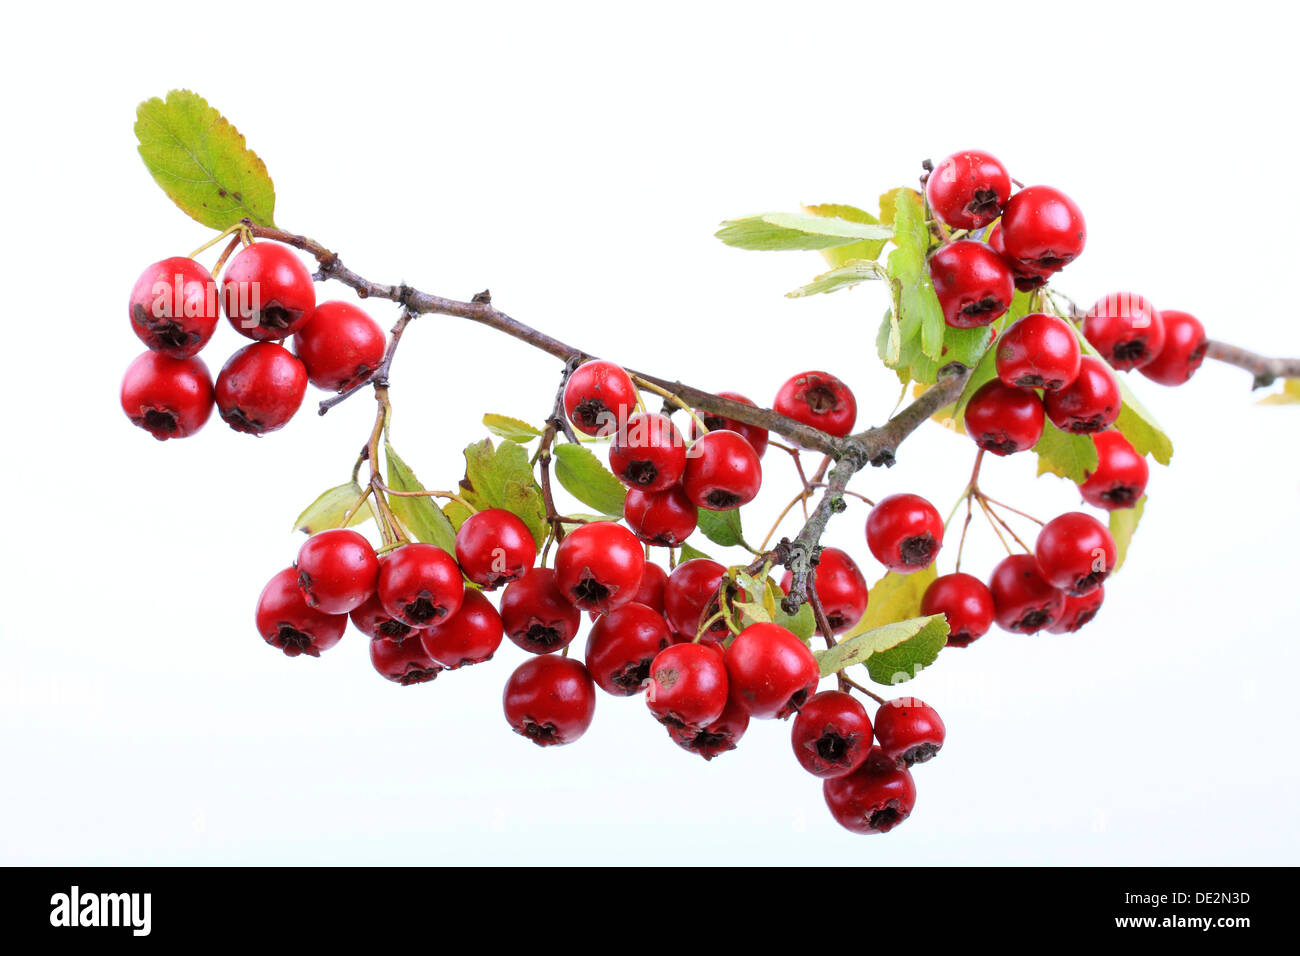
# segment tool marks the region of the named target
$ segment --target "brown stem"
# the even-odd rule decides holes
[[[1250,372],[1254,377],[1253,388],[1267,387],[1272,384],[1279,378],[1300,378],[1300,359],[1292,359],[1269,357],[1235,346],[1211,340],[1206,351],[1206,357],[1227,363]]]

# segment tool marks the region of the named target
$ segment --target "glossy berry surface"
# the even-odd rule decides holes
[[[1106,363],[1092,356],[1084,355],[1080,361],[1079,372],[1074,381],[1060,390],[1044,393],[1043,404],[1047,416],[1058,429],[1077,434],[1100,432],[1115,423],[1123,406],[1116,377]]]
[[[1208,348],[1208,339],[1204,328],[1200,321],[1188,313],[1175,310],[1162,310],[1161,315],[1165,333],[1165,342],[1154,358],[1138,368],[1144,376],[1162,385],[1175,386],[1187,382],[1203,362]]]
[[[757,454],[749,442],[737,433],[724,430],[709,433],[696,440],[689,449],[682,479],[682,488],[687,498],[698,507],[710,510],[730,510],[747,503],[757,496],[762,480],[762,467]]]
[[[871,510],[866,523],[866,539],[872,554],[890,570],[905,574],[919,570],[931,564],[941,548],[943,537],[943,521],[937,510],[926,499],[914,494],[902,493],[885,497]]]
[[[838,634],[854,626],[861,618],[868,605],[868,585],[860,569],[848,553],[838,548],[823,547],[812,577],[816,594],[834,634]],[[782,578],[781,587],[787,594],[793,582],[793,574],[787,570]],[[816,632],[821,633],[820,624]]]
[[[820,674],[817,663],[808,647],[787,629],[772,623],[754,623],[743,629],[725,650],[726,669],[738,698],[752,717],[784,719],[800,708],[815,693]]]
[[[215,388],[216,405],[222,419],[236,431],[256,435],[267,434],[281,429],[299,409],[306,391],[307,373],[301,361],[280,345],[272,342],[256,342],[234,353],[226,363],[217,377]]]
[[[988,632],[994,622],[994,605],[992,595],[983,581],[969,574],[958,572],[937,577],[926,589],[921,604],[921,615],[928,616],[941,613],[946,616],[949,626],[947,646],[965,647]]]
[[[375,552],[368,540],[357,532],[345,529],[331,529],[312,535],[300,548],[295,564],[299,578],[299,586],[308,605],[331,614],[348,614],[376,594],[380,564]]]
[[[460,570],[453,558],[446,551],[431,544],[411,543],[388,552],[381,564],[377,590],[382,605],[391,616],[414,627],[428,627],[452,616],[460,609],[464,595],[464,586]]]
[[[1035,546],[1035,558],[1044,577],[1049,583],[1071,596],[1086,594],[1098,587],[1114,568],[1117,558],[1115,542],[1107,527],[1088,514],[1080,512],[1068,512],[1051,520],[1040,530]]]
[[[630,602],[636,594],[644,569],[644,552],[642,546],[630,531],[615,522],[599,521],[580,526],[565,536],[557,549],[555,559],[555,582],[561,593],[577,608],[606,613]]]
[[[536,541],[524,522],[512,512],[502,509],[485,509],[468,517],[457,531],[455,542],[456,559],[465,575],[470,581],[488,590],[493,590],[518,578],[534,565],[537,553]]]
[[[729,680],[722,653],[714,646],[703,643],[682,643],[672,645],[658,653],[651,662],[646,693],[647,706],[657,719],[666,726],[680,729],[705,727],[721,716],[728,700]]]
[[[667,572],[657,564],[647,560],[641,582],[635,595],[632,603],[642,604],[663,615],[665,611],[665,593],[668,577]]]
[[[1015,287],[1018,291],[1028,292],[1041,287],[1054,275],[1054,270],[1042,269],[1021,262],[1008,255],[1006,251],[1000,221],[993,225],[988,234],[987,242],[992,249],[1004,258],[1013,274]]]
[[[257,604],[255,617],[257,630],[268,644],[281,650],[286,656],[293,657],[303,654],[314,657],[337,644],[346,629],[348,618],[344,615],[332,615],[308,606],[298,587],[298,574],[295,568],[288,568],[276,574],[263,589]]]
[[[679,547],[695,531],[698,521],[698,509],[678,484],[661,492],[648,492],[635,488],[629,489],[624,500],[624,520],[636,537],[644,543],[668,547]]]
[[[1010,387],[996,378],[981,386],[968,401],[964,414],[964,425],[967,432],[980,448],[999,456],[1005,456],[1032,448],[1041,437],[1045,418],[1044,405],[1037,393],[1030,389]]]
[[[565,598],[556,585],[554,569],[534,568],[506,586],[500,601],[500,614],[505,633],[516,645],[533,654],[545,654],[561,649],[572,641],[580,625],[582,612]]]
[[[1048,391],[1056,391],[1071,383],[1078,374],[1081,352],[1074,330],[1067,322],[1055,316],[1043,313],[1032,313],[1015,322],[1002,333],[997,345],[996,364],[998,377],[1006,386],[1022,388],[1042,388]]]
[[[294,350],[305,366],[311,384],[325,391],[338,392],[350,389],[368,378],[381,365],[386,349],[386,340],[383,330],[365,311],[347,302],[329,301],[316,305],[305,325],[294,334]]]
[[[1014,194],[1006,204],[1000,223],[1002,242],[1006,255],[1024,265],[1041,272],[1057,272],[1081,254],[1086,242],[1086,227],[1081,210],[1067,195],[1052,187],[1039,185],[1027,187]]]
[[[732,692],[728,697],[727,703],[722,713],[717,719],[702,727],[697,727],[666,725],[670,738],[680,747],[709,761],[718,755],[735,749],[749,726],[750,717],[747,711]]]
[[[1100,585],[1095,589],[1087,594],[1076,596],[1067,596],[1059,619],[1047,628],[1051,633],[1059,634],[1076,632],[1092,620],[1100,609],[1104,600],[1104,585]]]
[[[679,483],[686,466],[687,451],[683,438],[670,419],[657,413],[638,412],[631,415],[615,435],[609,450],[610,469],[621,482],[630,488],[651,492],[667,490]]]
[[[488,599],[480,591],[470,588],[465,591],[460,609],[449,619],[418,632],[419,642],[427,655],[445,669],[452,670],[486,661],[492,657],[502,641],[503,625],[501,617]]]
[[[383,639],[370,641],[369,653],[372,666],[382,676],[401,685],[411,685],[432,681],[443,668],[425,653],[419,641],[406,641],[400,644]]]
[[[631,696],[640,692],[649,676],[651,664],[657,655],[672,643],[671,632],[662,614],[643,604],[630,603],[598,618],[588,635],[585,657],[587,668],[596,684],[608,693],[617,696]]]
[[[258,341],[281,340],[294,334],[307,324],[315,305],[315,293],[311,275],[296,254],[288,247],[270,242],[259,242],[243,249],[230,260],[223,275],[222,303],[229,322],[240,334]]]
[[[834,376],[822,371],[808,371],[790,378],[779,390],[773,406],[774,410],[793,419],[836,436],[846,436],[852,431],[857,415],[856,399],[848,386]]]
[[[932,759],[942,747],[945,737],[945,727],[937,712],[918,698],[904,697],[888,701],[877,709],[874,725],[876,738],[882,753],[902,766],[909,767]]]
[[[1006,168],[994,157],[985,151],[971,150],[953,154],[940,161],[928,175],[925,186],[926,198],[935,215],[946,224],[955,229],[973,229],[987,225],[1000,215],[1010,196],[1011,182]]]
[[[665,616],[675,635],[680,639],[690,641],[694,639],[701,624],[713,618],[719,611],[718,591],[727,569],[721,564],[706,558],[697,558],[680,563],[668,576],[664,592]],[[705,631],[706,635],[718,640],[724,639],[730,632],[724,620],[719,619],[711,623]]]
[[[797,760],[805,770],[821,779],[849,774],[863,763],[871,750],[873,730],[871,721],[862,705],[852,695],[836,690],[817,693],[803,705],[792,724],[792,746]]]
[[[514,731],[540,746],[552,746],[572,743],[584,734],[592,722],[596,705],[595,685],[582,664],[574,659],[551,655],[546,655],[528,660],[519,666],[508,679],[503,694],[503,708],[508,722]]]
[[[563,395],[565,411],[574,427],[585,434],[607,436],[615,434],[619,428],[634,412],[637,401],[637,391],[629,375],[619,366],[605,360],[591,360],[579,366],[568,378]]]
[[[1027,554],[1016,554],[1003,559],[993,570],[988,585],[994,602],[995,620],[1001,629],[1014,633],[1031,634],[1048,627],[1060,619],[1064,609],[1066,595],[1047,581],[1043,576],[1033,555]]]
[[[899,767],[878,748],[873,748],[861,766],[850,774],[825,780],[823,784],[823,796],[833,817],[840,825],[853,832],[863,834],[886,833],[905,820],[914,808],[917,794],[912,775],[908,769]]]
[[[172,257],[152,264],[140,275],[131,291],[128,311],[133,331],[149,349],[176,359],[188,358],[197,354],[211,338],[219,319],[219,305],[214,280],[206,268],[188,257]]]
[[[1166,332],[1161,314],[1144,297],[1131,293],[1121,292],[1108,295],[1097,301],[1087,313],[1082,329],[1085,336],[1107,362],[1116,370],[1125,371],[1142,367],[1151,362],[1164,346]]]
[[[133,424],[147,431],[159,440],[188,437],[201,429],[209,418],[214,405],[214,389],[207,367],[200,358],[177,359],[155,352],[146,352],[136,358],[125,372],[120,391],[121,407]]]
[[[696,410],[696,414],[702,421],[709,431],[727,430],[736,432],[746,439],[754,449],[757,455],[762,458],[769,444],[769,434],[767,429],[747,424],[724,416]],[[744,395],[734,392],[725,391],[717,393],[719,397],[728,399],[755,408],[755,403]],[[692,440],[699,438],[699,428],[692,419],[690,436]]]
[[[1086,473],[1086,480],[1078,486],[1084,501],[1096,507],[1111,510],[1133,507],[1145,492],[1149,477],[1149,467],[1144,456],[1138,454],[1119,430],[1109,429],[1091,436],[1099,458],[1096,467]]]
[[[383,607],[376,592],[349,613],[350,621],[363,635],[372,640],[381,639],[400,643],[408,639],[418,638],[421,632],[407,624],[392,617]]]
[[[1015,290],[1013,274],[1005,259],[985,243],[973,240],[959,240],[942,245],[930,258],[929,267],[932,282],[947,324],[955,328],[974,328],[989,325],[1006,313],[1010,306]]]

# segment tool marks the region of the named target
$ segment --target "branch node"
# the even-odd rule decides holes
[[[489,289],[485,289],[471,297],[471,301],[476,304],[491,305],[491,294]]]

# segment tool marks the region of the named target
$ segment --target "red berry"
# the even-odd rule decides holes
[[[848,553],[836,548],[822,547],[812,578],[816,594],[834,634],[838,634],[854,626],[861,618],[868,604],[868,586],[862,573]],[[788,594],[793,581],[793,573],[786,570],[781,582],[782,589]],[[822,633],[819,625],[816,633]]]
[[[449,619],[419,632],[419,641],[425,653],[448,671],[483,662],[491,658],[501,643],[503,635],[503,620],[488,599],[479,591],[470,588],[465,591],[464,599],[459,611]]]
[[[905,768],[927,761],[939,753],[945,738],[945,727],[937,712],[918,698],[905,697],[887,701],[878,708],[874,724],[876,738],[884,755]]]
[[[987,586],[975,576],[959,572],[938,577],[927,588],[921,603],[921,614],[925,616],[942,613],[946,616],[950,628],[946,646],[965,647],[986,633],[992,625],[994,618],[993,598]]]
[[[346,391],[367,379],[381,364],[387,348],[383,330],[366,312],[354,305],[340,301],[328,301],[315,306],[307,322],[294,336],[294,350],[304,364],[310,381],[315,387],[328,391]]]
[[[580,526],[564,537],[557,550],[555,560],[555,578],[558,589],[577,608],[605,613],[630,602],[634,598],[644,571],[644,553],[641,545],[630,531],[615,522],[601,521]]]
[[[1185,312],[1173,310],[1165,310],[1160,313],[1165,332],[1165,344],[1154,357],[1139,369],[1144,376],[1163,385],[1174,386],[1182,384],[1189,380],[1202,363],[1208,348],[1208,340],[1203,326],[1197,318]]]
[[[1069,512],[1052,519],[1040,530],[1035,546],[1035,558],[1044,577],[1049,583],[1071,596],[1087,594],[1100,585],[1114,568],[1117,558],[1115,542],[1108,529],[1090,515],[1080,512]]]
[[[537,553],[536,541],[525,523],[513,513],[503,509],[487,509],[469,516],[457,531],[455,543],[456,559],[465,575],[470,581],[488,590],[493,590],[518,578],[534,565]]]
[[[1034,633],[1055,623],[1062,615],[1066,596],[1044,578],[1033,555],[1027,554],[1015,554],[1007,557],[996,565],[989,580],[989,587],[994,603],[996,623],[1005,631],[1028,634]]]
[[[686,466],[686,447],[681,435],[668,417],[655,413],[640,412],[631,415],[617,432],[609,449],[610,470],[628,487],[648,492],[663,491],[677,485]]]
[[[817,693],[800,710],[792,725],[792,744],[796,758],[804,769],[815,776],[825,778],[842,776],[855,770],[865,761],[871,749],[873,729],[871,722],[863,706],[849,694],[836,690]]]
[[[940,550],[943,538],[943,522],[937,510],[925,499],[917,495],[904,493],[889,496],[881,500],[871,511],[866,522],[866,536],[869,548],[875,557],[890,570],[903,574],[911,573],[930,565]]]
[[[314,657],[338,643],[349,621],[346,615],[332,615],[308,606],[298,588],[298,574],[295,568],[288,568],[278,573],[270,580],[261,593],[256,607],[256,626],[264,641],[291,657],[305,654]]]
[[[410,638],[418,638],[421,632],[407,624],[392,617],[383,607],[376,592],[364,602],[350,612],[350,619],[355,627],[372,640],[388,640],[398,644]]]
[[[786,628],[772,623],[756,623],[744,628],[734,639],[725,652],[726,670],[739,698],[752,717],[784,719],[799,709],[816,690],[820,675],[817,662],[809,648]]]
[[[140,276],[132,289],[129,302],[129,314],[133,331],[149,349],[177,359],[189,358],[197,354],[211,338],[220,315],[214,280],[206,268],[188,257],[172,257],[150,265]]]
[[[1085,336],[1107,362],[1115,369],[1125,371],[1145,366],[1154,359],[1164,346],[1166,334],[1162,315],[1142,296],[1129,293],[1113,293],[1098,300],[1088,312],[1082,328]]]
[[[961,240],[945,244],[930,257],[929,269],[933,285],[944,315],[946,324],[955,328],[972,328],[986,326],[1004,315],[1009,308],[1015,291],[1013,274],[1005,259],[985,243],[972,240]]]
[[[203,427],[211,413],[214,402],[213,386],[206,364],[199,358],[177,359],[155,352],[146,352],[136,358],[128,368],[123,379],[120,395],[121,406],[133,424],[148,431],[158,440],[188,437]]]
[[[456,614],[464,599],[464,585],[459,567],[447,552],[431,544],[414,543],[404,545],[388,553],[380,568],[377,589],[383,607],[392,617],[414,627],[429,627]]]
[[[709,431],[729,430],[738,433],[748,441],[761,459],[769,444],[769,434],[767,429],[745,423],[734,419],[696,409],[696,414]],[[728,399],[747,406],[756,407],[753,401],[739,393],[724,391],[718,393],[718,397]],[[693,441],[700,436],[698,425],[692,419],[690,436]]]
[[[1095,617],[1104,600],[1104,585],[1099,585],[1096,589],[1086,594],[1078,596],[1067,596],[1060,618],[1047,629],[1056,634],[1076,632]]]
[[[563,399],[566,413],[576,429],[590,435],[608,436],[615,434],[622,423],[626,422],[635,409],[637,402],[637,391],[630,377],[621,367],[605,360],[591,360],[577,367],[566,381]]]
[[[878,748],[873,748],[861,767],[849,774],[824,780],[823,796],[835,820],[850,831],[863,834],[886,833],[908,818],[915,805],[916,789],[910,770],[898,766]]]
[[[1044,405],[1037,393],[1030,389],[1010,387],[996,378],[981,386],[968,401],[964,414],[964,423],[967,432],[980,448],[999,456],[1004,456],[1032,448],[1041,437],[1044,425]]]
[[[698,507],[716,511],[730,510],[752,501],[761,487],[762,471],[760,460],[750,443],[737,433],[723,430],[707,433],[695,441],[689,449],[682,481],[682,488],[687,498]]]
[[[664,594],[665,616],[675,635],[686,641],[694,641],[700,625],[716,616],[720,610],[718,592],[727,569],[717,562],[702,557],[682,562],[668,576]],[[723,640],[729,633],[726,621],[719,619],[713,621],[704,632],[705,636],[717,640]]]
[[[1078,374],[1081,352],[1074,330],[1067,322],[1055,316],[1043,313],[1032,313],[1017,321],[1003,332],[997,346],[996,363],[998,376],[1004,385],[1022,388],[1042,388],[1049,391],[1056,391],[1070,384]]]
[[[1118,430],[1108,429],[1091,436],[1098,455],[1098,463],[1094,470],[1086,472],[1086,480],[1079,487],[1083,500],[1094,506],[1108,510],[1133,507],[1144,493],[1149,477],[1149,468],[1144,456],[1137,454],[1132,445]]]
[[[563,648],[572,641],[578,630],[581,619],[580,611],[564,597],[555,584],[555,571],[545,568],[534,568],[506,586],[500,601],[500,613],[505,633],[518,647],[535,654],[546,654]]]
[[[218,410],[223,420],[237,431],[257,435],[273,432],[283,427],[299,409],[306,391],[307,375],[302,362],[281,346],[272,342],[256,342],[234,353],[226,363],[217,377],[215,395]]]
[[[1047,415],[1054,425],[1065,431],[1078,434],[1099,432],[1107,428],[1116,421],[1123,406],[1116,376],[1102,360],[1085,354],[1080,361],[1079,373],[1073,382],[1062,389],[1044,394],[1043,403]]]
[[[1013,195],[1006,204],[1000,222],[1003,246],[1009,257],[1037,271],[1057,272],[1082,253],[1086,240],[1086,226],[1080,209],[1068,196],[1051,186],[1030,186]]]
[[[301,547],[295,565],[298,571],[300,588],[308,605],[331,614],[346,614],[359,607],[376,593],[380,564],[375,552],[369,541],[357,532],[345,529],[331,529],[312,535]]]
[[[832,435],[843,437],[850,433],[856,420],[857,407],[853,393],[843,382],[834,376],[820,371],[810,371],[794,376],[781,386],[774,403],[774,411]]]
[[[641,691],[650,673],[650,667],[656,656],[672,643],[669,627],[661,614],[642,604],[630,603],[598,618],[588,636],[585,659],[588,670],[599,687],[614,696],[632,696]]]
[[[670,547],[679,547],[697,529],[698,511],[679,484],[655,493],[635,488],[629,489],[624,502],[624,520],[639,540],[648,544]]]
[[[242,250],[230,261],[225,270],[222,290],[223,306],[230,323],[238,332],[254,340],[281,340],[295,333],[307,323],[315,306],[315,294],[311,275],[296,254],[286,246],[268,242],[259,242]]]
[[[665,610],[665,591],[668,578],[667,572],[657,564],[647,561],[641,582],[632,603],[644,604],[662,615]]]
[[[1042,270],[1020,262],[1008,255],[1006,251],[1000,221],[993,225],[988,234],[987,241],[990,247],[1004,258],[1013,275],[1016,289],[1025,292],[1033,291],[1046,283],[1053,273],[1053,270]]]
[[[717,719],[702,727],[696,727],[667,725],[669,736],[677,745],[690,752],[695,753],[708,761],[722,753],[734,750],[748,728],[750,716],[734,693],[729,693],[727,703],[721,715]]]
[[[722,655],[716,647],[701,643],[683,643],[672,645],[656,654],[650,666],[646,697],[648,707],[661,723],[674,728],[698,728],[706,726],[719,718],[725,709],[728,697],[728,671]]]
[[[405,686],[432,681],[443,668],[425,653],[419,641],[406,641],[400,644],[387,640],[371,640],[369,650],[371,662],[377,672],[389,680]]]
[[[972,150],[950,155],[936,164],[926,180],[925,191],[931,209],[938,218],[951,227],[958,229],[972,229],[984,226],[998,217],[1010,197],[1011,183],[1007,170],[998,160],[987,152]]]
[[[596,703],[595,687],[584,666],[576,660],[555,655],[547,655],[527,660],[515,670],[506,683],[503,695],[504,712],[512,729],[541,747],[571,743],[583,735],[593,720]]]

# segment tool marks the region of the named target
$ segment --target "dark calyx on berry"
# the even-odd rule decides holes
[[[188,330],[181,324],[172,319],[164,318],[153,318],[141,304],[137,304],[132,307],[132,317],[136,324],[147,330],[151,342],[165,350],[181,350],[188,349],[203,337],[196,331]]]
[[[419,593],[415,600],[405,605],[403,609],[406,617],[420,623],[437,620],[445,614],[446,609],[434,603],[430,594],[427,590]]]
[[[397,679],[397,683],[405,686],[432,681],[438,674],[442,668],[437,666],[427,668],[411,667]]]
[[[705,496],[705,500],[714,510],[729,510],[739,506],[742,502],[742,496],[720,489],[715,489]]]
[[[1050,604],[1043,607],[1029,610],[1013,623],[1013,629],[1017,630],[1034,631],[1042,629],[1054,622],[1054,615]]]
[[[813,744],[813,748],[821,759],[827,763],[833,765],[843,764],[852,744],[842,735],[837,732],[827,729]]]
[[[572,416],[575,422],[584,428],[596,428],[610,421],[614,417],[607,406],[602,400],[589,398],[581,401],[574,407]]]
[[[649,677],[652,660],[644,659],[638,662],[629,663],[613,673],[611,677],[612,682],[625,691],[628,696],[635,694],[642,686]]]
[[[277,302],[273,301],[259,311],[257,318],[259,326],[269,329],[289,330],[298,322],[302,314],[301,310],[290,309]]]
[[[1120,508],[1131,507],[1139,496],[1139,489],[1132,485],[1118,485],[1101,493],[1100,497]]]
[[[941,748],[937,745],[928,742],[919,744],[907,750],[899,756],[899,760],[907,767],[926,762],[936,755]]]
[[[611,590],[589,573],[583,577],[579,581],[572,589],[576,604],[589,603],[598,606],[604,606],[612,596]]]
[[[900,545],[900,556],[906,564],[924,566],[929,564],[936,549],[935,539],[928,533],[905,538]]]
[[[1058,390],[1068,383],[1058,378],[1050,379],[1044,379],[1041,375],[1033,374],[1027,374],[1015,379],[1014,383],[1017,387],[1024,388],[1045,388],[1049,390]]]
[[[707,760],[711,760],[720,754],[737,749],[734,734],[724,731],[716,732],[705,729],[688,729],[674,729],[672,732],[677,743],[686,750],[697,754]]]
[[[288,656],[297,656],[304,653],[310,656],[319,657],[319,652],[314,648],[312,637],[298,630],[287,624],[281,624],[278,628],[273,639],[270,643],[281,650]]]
[[[704,415],[700,418],[707,430],[712,431],[722,430],[727,428],[728,423],[725,417],[718,415]]]
[[[171,434],[178,430],[178,424],[174,413],[155,409],[147,409],[142,417],[132,418],[133,423],[152,432]]]
[[[643,486],[652,484],[657,480],[659,473],[658,469],[652,461],[644,460],[634,460],[623,470],[623,476],[633,484]]]
[[[961,308],[961,313],[972,318],[976,318],[991,313],[1001,313],[1006,311],[1006,305],[996,298],[990,296],[975,302],[969,303]]]
[[[887,832],[904,820],[907,815],[901,812],[899,801],[895,799],[890,801],[883,807],[869,814],[868,823],[871,829],[883,833]]]
[[[1120,342],[1113,347],[1113,356],[1116,361],[1121,364],[1135,363],[1141,365],[1149,353],[1148,343],[1146,337],[1142,337]]]
[[[375,632],[379,635],[394,642],[399,644],[413,633],[415,629],[401,621],[390,618],[378,624],[375,628]]]
[[[250,417],[241,409],[237,407],[226,409],[219,408],[220,417],[236,431],[260,436],[265,430],[265,426],[259,421]]]
[[[564,642],[562,634],[554,627],[535,621],[529,625],[525,635],[526,641],[532,646],[543,648],[549,650],[561,646]]]
[[[1073,593],[1081,594],[1085,594],[1093,590],[1107,578],[1108,572],[1104,570],[1094,571],[1087,575],[1079,578],[1076,580]]]
[[[981,434],[978,439],[978,445],[982,448],[1004,455],[1009,455],[1017,452],[1020,447],[1018,443],[1006,435],[1005,431],[987,432]]]
[[[803,396],[805,402],[814,412],[825,413],[836,409],[839,403],[839,399],[834,389],[824,384],[818,384],[806,389]]]
[[[990,189],[976,189],[970,202],[964,207],[964,211],[972,218],[977,219],[989,220],[997,217],[1002,212],[997,193]]]
[[[556,726],[552,723],[539,724],[531,720],[526,720],[521,733],[535,743],[541,746],[548,746],[561,743],[557,736]]]

